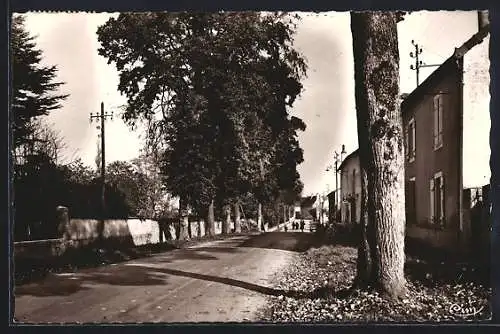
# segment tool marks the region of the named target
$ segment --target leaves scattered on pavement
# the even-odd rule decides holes
[[[351,247],[337,246],[323,246],[298,255],[293,263],[275,278],[276,288],[288,291],[302,291],[311,293],[315,291],[332,291],[317,298],[292,298],[284,296],[272,296],[268,307],[260,312],[263,321],[280,322],[339,322],[396,321],[400,322],[445,321],[469,321],[486,320],[490,318],[488,300],[491,290],[480,284],[463,280],[463,276],[458,275],[454,282],[441,282],[432,281],[434,275],[427,275],[428,281],[415,279],[412,275],[407,275],[408,293],[401,301],[390,302],[382,298],[377,292],[353,291],[347,297],[336,295],[335,291],[345,291],[352,285],[356,272],[357,249]],[[421,261],[409,258],[408,262]]]

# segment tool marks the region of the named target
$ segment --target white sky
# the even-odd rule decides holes
[[[333,152],[345,144],[348,154],[357,148],[357,133],[354,95],[353,64],[349,13],[330,12],[326,13],[300,13],[303,18],[299,26],[294,44],[306,57],[309,67],[308,76],[303,82],[305,89],[300,99],[295,103],[293,113],[305,121],[307,128],[299,137],[305,160],[298,168],[305,185],[304,194],[333,190],[335,186],[334,172],[325,172],[326,167],[333,163]],[[84,162],[94,167],[97,149],[98,131],[94,124],[89,124],[89,113],[98,112],[102,100],[107,111],[119,112],[118,106],[125,104],[125,99],[117,92],[118,74],[113,65],[108,65],[105,59],[97,54],[98,43],[96,33],[97,27],[107,21],[112,14],[70,14],[28,13],[26,21],[27,29],[37,37],[37,46],[44,51],[44,63],[59,66],[58,79],[66,83],[61,91],[70,95],[61,109],[52,113],[48,119],[67,141],[68,158],[81,157]],[[398,26],[400,57],[401,92],[410,92],[416,87],[415,74],[409,67],[413,60],[409,55],[413,48],[411,42],[412,38],[423,47],[422,60],[428,64],[438,64],[446,59],[466,40],[477,31],[477,12],[432,12],[422,11],[410,14]],[[106,156],[107,163],[117,160],[128,160],[137,156],[142,145],[139,139],[139,132],[131,132],[117,116],[106,124]],[[436,68],[423,68],[421,72],[421,82]]]

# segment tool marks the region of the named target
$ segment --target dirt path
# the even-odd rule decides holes
[[[273,275],[287,265],[297,253],[307,247],[310,238],[308,233],[281,233],[277,232],[251,236],[241,236],[202,244],[188,248],[163,253],[146,258],[98,268],[81,270],[75,273],[51,274],[42,281],[15,287],[15,318],[21,323],[60,323],[159,322],[199,322],[254,321],[258,310],[266,303],[266,295],[280,294],[270,283]]]

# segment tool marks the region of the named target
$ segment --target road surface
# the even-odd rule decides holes
[[[282,293],[272,287],[272,277],[296,256],[296,252],[308,249],[312,241],[312,233],[268,232],[258,235],[232,237],[226,240],[209,242],[188,248],[171,251],[144,258],[97,268],[82,269],[74,273],[51,274],[41,281],[15,287],[15,320],[21,323],[124,323],[149,322],[244,322],[257,320],[257,312],[266,302],[266,295],[278,295]]]

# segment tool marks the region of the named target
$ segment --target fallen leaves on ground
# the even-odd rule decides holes
[[[375,291],[352,291],[349,296],[336,296],[335,292],[349,289],[355,277],[357,252],[356,248],[340,246],[323,246],[298,255],[286,270],[275,277],[276,289],[287,291],[300,291],[312,294],[308,297],[300,298],[282,296],[271,296],[267,307],[261,311],[261,321],[268,322],[383,322],[389,321],[406,322],[447,322],[488,320],[490,316],[488,301],[491,290],[477,283],[461,281],[460,276],[453,282],[445,283],[423,281],[407,276],[408,291],[405,297],[399,301],[389,301],[383,298]],[[313,292],[321,290],[330,292],[315,298]],[[416,258],[408,261],[418,261]]]

